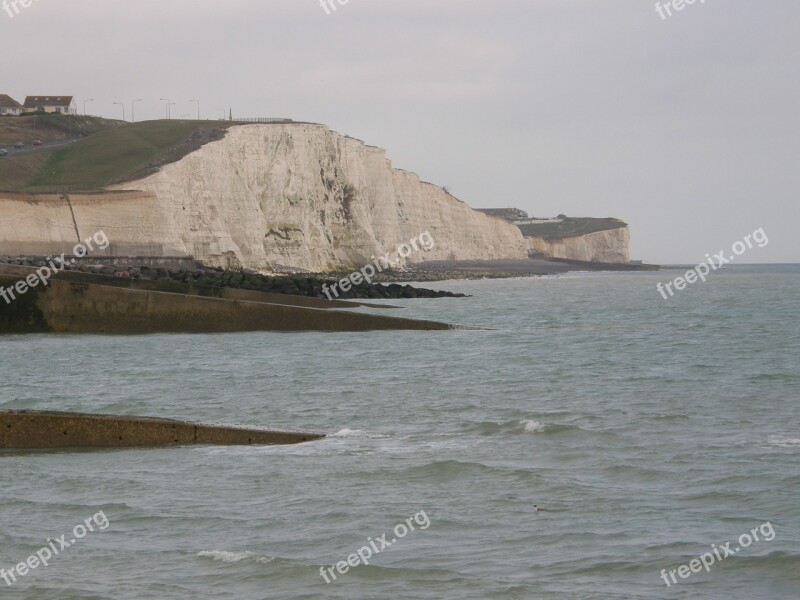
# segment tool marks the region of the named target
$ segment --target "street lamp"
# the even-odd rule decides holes
[[[178,104],[175,102],[171,102],[167,104],[168,114],[168,119],[171,119],[171,110],[170,106]]]
[[[170,117],[169,112],[170,100],[165,98],[161,98],[160,101],[164,101],[167,103],[166,106],[166,118],[169,119]]]
[[[123,117],[123,121],[125,121],[125,107],[124,103],[120,102],[113,102],[114,105],[118,105],[122,106]]]
[[[192,102],[197,103],[197,119],[199,122],[200,118],[200,104],[199,100],[191,100],[188,102]]]
[[[135,103],[140,101],[141,103],[142,99],[136,99],[131,101],[132,122],[133,123],[135,123]]]
[[[95,100],[93,99],[88,99],[83,101],[84,115],[85,117],[86,115],[86,103],[88,102],[92,102]]]

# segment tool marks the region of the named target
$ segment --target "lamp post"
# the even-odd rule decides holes
[[[88,102],[92,102],[95,100],[93,99],[87,99],[83,101],[84,116],[86,116],[86,103]]]
[[[170,100],[165,98],[161,98],[160,101],[164,101],[167,103],[166,106],[166,118],[169,119],[169,112]]]
[[[175,102],[171,102],[167,104],[168,114],[168,119],[171,119],[171,110],[170,106],[178,104]]]
[[[125,104],[121,102],[113,102],[114,105],[118,105],[122,106],[123,117],[123,121],[125,121]]]
[[[197,119],[199,122],[200,118],[200,101],[198,100],[191,100],[188,102],[193,102],[197,104]]]
[[[140,101],[141,103],[142,99],[135,99],[131,101],[132,124],[133,123],[135,123],[135,103]]]

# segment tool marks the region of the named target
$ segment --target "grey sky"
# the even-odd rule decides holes
[[[0,11],[0,38],[5,49],[0,90],[20,100],[26,95],[67,94],[96,99],[87,112],[121,117],[120,102],[138,98],[137,118],[162,118],[165,97],[174,100],[173,118],[196,113],[189,99],[200,99],[203,117],[219,118],[218,108],[232,107],[235,116],[281,116],[318,122],[387,149],[394,166],[416,171],[426,180],[447,186],[474,207],[516,206],[536,215],[617,216],[632,224],[632,255],[653,262],[698,262],[762,226],[770,238],[768,247],[748,251],[738,262],[800,262],[800,167],[800,4],[795,0],[705,0],[662,21],[650,0],[351,0],[328,15],[315,0],[137,0],[37,0],[13,18]]]

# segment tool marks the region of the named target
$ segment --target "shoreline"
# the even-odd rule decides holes
[[[633,263],[622,264],[608,263],[593,263],[560,259],[532,259],[446,261],[434,261],[410,265],[403,270],[385,271],[372,278],[377,282],[416,282],[481,279],[495,279],[550,276],[569,272],[588,271],[660,271],[662,266]],[[336,272],[335,276],[345,277],[349,274]]]
[[[219,267],[208,267],[196,261],[183,262],[169,266],[163,257],[107,257],[99,256],[67,261],[64,271],[70,273],[73,280],[77,277],[91,278],[97,276],[116,280],[117,284],[129,283],[169,291],[172,286],[185,286],[261,293],[260,301],[269,298],[275,302],[294,297],[298,304],[318,308],[343,308],[359,306],[390,308],[385,305],[371,305],[362,301],[424,298],[465,297],[464,294],[413,286],[408,283],[440,282],[445,281],[551,276],[569,272],[586,271],[651,271],[663,269],[657,265],[590,263],[557,259],[530,258],[526,259],[448,261],[433,261],[410,265],[403,269],[383,271],[372,277],[370,282],[363,281],[344,292],[341,288],[336,298],[327,298],[325,290],[350,276],[353,271],[340,271],[321,273],[284,271],[269,274],[250,270],[224,270]],[[0,265],[27,267],[41,267],[47,265],[47,258],[35,256],[0,256]]]

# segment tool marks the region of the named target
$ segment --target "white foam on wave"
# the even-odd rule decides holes
[[[519,423],[524,426],[524,432],[543,432],[545,428],[544,424],[534,420],[523,420]]]
[[[748,446],[755,445],[764,448],[774,447],[785,448],[796,448],[800,447],[800,438],[794,438],[777,435],[773,435],[766,438],[756,439],[747,439],[736,442],[736,446]]]
[[[366,433],[362,430],[354,430],[347,428],[345,428],[333,434],[331,437],[366,437]]]
[[[767,445],[771,446],[788,448],[793,447],[800,447],[800,439],[796,438],[792,438],[777,436],[773,435],[768,437],[767,441]]]
[[[392,437],[398,437],[380,433],[371,433],[363,430],[344,428],[329,436],[333,438],[359,438],[380,439]]]
[[[266,564],[272,562],[275,558],[262,556],[250,551],[234,552],[212,550],[210,551],[202,551],[197,554],[198,557],[211,558],[216,561],[220,561],[226,563],[234,563],[248,560],[259,563]]]

